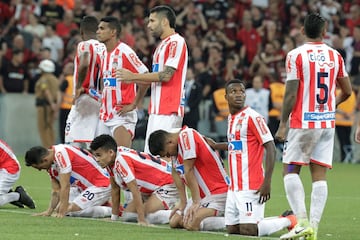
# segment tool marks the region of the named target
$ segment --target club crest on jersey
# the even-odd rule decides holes
[[[175,42],[171,42],[170,45],[169,52],[169,56],[170,58],[174,58],[176,54],[177,46],[177,42],[173,41]]]

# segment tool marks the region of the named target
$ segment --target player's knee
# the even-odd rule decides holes
[[[226,226],[227,232],[227,233],[232,234],[240,234],[240,230],[239,225],[228,225]]]
[[[240,233],[241,235],[252,236],[258,236],[258,229],[257,224],[241,224],[239,230],[240,228]]]

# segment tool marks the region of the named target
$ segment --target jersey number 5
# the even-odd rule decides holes
[[[322,79],[328,77],[328,73],[326,72],[318,72],[317,75],[317,87],[320,88],[320,92],[316,97],[318,103],[321,104],[325,104],[328,100],[328,90],[329,92],[328,86],[323,82],[325,81],[321,81]],[[321,88],[324,92],[324,95],[320,94],[321,92]]]

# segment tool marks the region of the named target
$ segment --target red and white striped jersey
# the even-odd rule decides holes
[[[185,96],[184,87],[186,74],[187,70],[188,54],[186,43],[183,37],[176,33],[162,40],[154,52],[153,58],[152,71],[155,72],[160,72],[164,70],[165,66],[168,66],[176,69],[171,79],[167,82],[153,82],[151,86],[151,99],[149,107],[149,114],[154,114],[165,115],[176,114],[179,116],[184,116],[184,104]]]
[[[179,173],[179,169],[184,169],[183,165],[185,160],[195,159],[194,168],[194,173],[198,183],[200,192],[200,197],[211,196],[209,195],[226,193],[228,189],[229,179],[226,173],[222,160],[219,156],[206,142],[202,135],[194,129],[184,126],[180,132],[178,140],[178,155],[177,159],[173,159],[173,165]]]
[[[0,170],[3,169],[4,169],[10,174],[15,174],[20,171],[20,165],[15,155],[12,150],[7,144],[6,142],[1,139],[0,140]]]
[[[63,144],[53,145],[52,149],[54,150],[54,162],[48,172],[51,177],[60,180],[59,174],[64,174],[71,173],[70,184],[74,186],[78,186],[80,189],[84,190],[89,187],[93,186],[98,187],[108,187],[110,184],[109,175],[106,170],[101,168],[98,164],[93,156],[86,150],[75,147],[68,145]]]
[[[272,135],[263,117],[258,113],[249,107],[246,107],[238,113],[229,116],[228,121],[228,152],[229,170],[231,182],[230,187],[231,191],[252,190],[258,190],[263,183],[264,175],[263,163],[264,149],[263,144],[273,140]]]
[[[335,128],[335,96],[336,82],[338,78],[342,78],[348,76],[345,67],[343,58],[338,52],[322,42],[309,42],[289,52],[286,61],[287,81],[295,80],[299,80],[299,85],[296,102],[290,116],[289,122],[291,128]]]
[[[127,45],[125,43],[119,42],[116,48],[111,52],[104,51],[103,54],[105,57],[103,60],[101,68],[102,77],[104,82],[104,88],[102,94],[102,100],[100,112],[100,120],[107,121],[113,118],[122,105],[127,105],[133,102],[135,98],[136,92],[136,85],[133,83],[126,83],[116,79],[116,70],[119,69],[124,68],[136,73],[143,73],[148,72],[147,68],[141,61],[133,50]]]
[[[89,67],[88,71],[82,86],[85,89],[92,88],[97,89],[99,88],[100,74],[101,58],[101,54],[106,50],[106,46],[98,41],[94,39],[89,40],[80,42],[77,46],[77,50],[76,55],[74,59],[74,76],[73,81],[74,90],[73,94],[75,94],[76,87],[75,87],[78,80],[78,69],[80,62],[80,58],[85,52],[89,53],[89,64],[88,62]]]
[[[127,184],[135,179],[140,191],[144,193],[150,194],[162,186],[170,184],[173,184],[173,179],[171,173],[171,165],[166,162],[166,161],[147,153],[141,152],[121,146],[118,149],[117,156],[114,165],[107,168],[111,176],[113,176],[117,184],[125,190],[127,190]]]

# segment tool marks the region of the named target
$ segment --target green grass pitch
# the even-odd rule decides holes
[[[104,219],[98,219],[70,218],[58,219],[50,217],[35,217],[30,214],[46,210],[49,202],[50,194],[50,183],[46,171],[39,172],[35,169],[24,166],[23,159],[19,159],[23,165],[20,179],[15,186],[22,185],[36,202],[36,210],[20,209],[10,204],[0,207],[0,240],[40,240],[44,239],[59,240],[66,240],[73,239],[77,240],[120,239],[151,239],[155,240],[198,239],[254,239],[250,237],[236,236],[227,236],[224,232],[210,233],[200,233],[169,229],[167,225],[148,227],[142,227],[135,224],[128,224],[120,222],[109,222]],[[360,164],[345,164],[335,163],[333,169],[328,172],[329,197],[319,229],[318,239],[335,240],[360,239],[360,232],[359,228],[360,222]],[[278,216],[285,210],[289,208],[284,192],[281,173],[282,164],[277,162],[273,177],[271,198],[266,207],[266,216]],[[308,168],[304,167],[301,174],[304,181],[307,196],[305,200],[309,203],[311,189],[309,172]],[[277,239],[285,230],[268,237],[263,237],[255,239]]]

